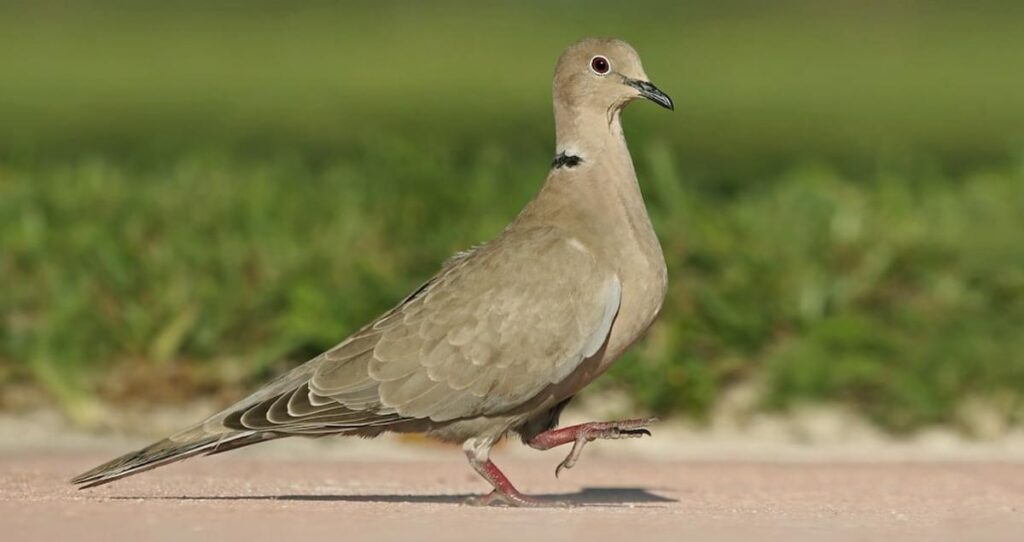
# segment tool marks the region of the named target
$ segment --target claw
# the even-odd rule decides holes
[[[560,473],[563,469],[571,469],[576,463],[582,452],[584,445],[592,439],[578,437],[569,453],[556,467],[555,472],[556,479],[558,478]]]
[[[646,419],[628,420],[621,422],[610,422],[606,424],[595,424],[591,426],[581,428],[577,434],[572,448],[563,461],[558,464],[555,469],[555,475],[557,479],[562,470],[573,468],[581,455],[584,446],[589,442],[600,439],[640,438],[644,436],[651,436],[651,432],[646,426],[657,421],[656,417]]]
[[[558,508],[566,508],[571,505],[566,502],[554,500],[544,500],[517,493],[513,494],[507,494],[495,490],[488,494],[484,495],[468,497],[463,503],[468,506],[487,507],[495,506],[514,507],[543,508],[545,507]]]

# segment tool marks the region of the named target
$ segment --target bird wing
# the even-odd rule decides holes
[[[605,343],[621,301],[621,285],[615,273],[600,264],[580,242],[554,229],[540,228],[512,233],[448,262],[441,272],[405,301],[340,344],[289,373],[205,423],[234,429],[296,434],[319,434],[392,424],[413,419],[428,419],[438,422],[507,412],[534,398],[548,386],[568,377],[584,360],[596,354]]]

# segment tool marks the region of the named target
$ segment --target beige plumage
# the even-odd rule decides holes
[[[553,88],[557,146],[555,163],[540,192],[495,240],[446,261],[440,272],[401,303],[332,349],[285,374],[248,397],[195,426],[83,474],[72,481],[88,488],[194,455],[217,453],[259,442],[289,436],[351,435],[372,436],[385,432],[421,432],[440,439],[462,443],[472,466],[496,488],[478,503],[539,504],[518,492],[489,460],[489,448],[510,431],[517,432],[525,442],[541,450],[571,442],[575,447],[560,467],[572,467],[584,443],[597,438],[617,438],[644,435],[649,420],[595,423],[554,430],[560,411],[577,392],[601,373],[646,331],[657,315],[666,291],[666,272],[662,253],[645,208],[620,125],[620,112],[627,103],[642,96],[672,109],[672,101],[649,82],[635,51],[626,42],[610,39],[587,39],[570,46],[558,61]]]

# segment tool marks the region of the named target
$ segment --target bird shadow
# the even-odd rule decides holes
[[[395,494],[340,495],[302,494],[283,495],[193,496],[164,496],[142,497],[143,500],[218,501],[289,501],[324,502],[381,503],[428,504],[464,504],[473,494],[439,494],[417,495]],[[597,487],[586,487],[577,492],[531,495],[538,499],[575,506],[626,506],[640,504],[673,503],[678,500],[656,494],[645,488]],[[139,500],[140,497],[117,496],[108,498],[116,500]]]

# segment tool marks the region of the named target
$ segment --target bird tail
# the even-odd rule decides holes
[[[159,441],[139,450],[129,453],[98,466],[72,479],[71,483],[78,485],[80,490],[105,484],[132,475],[198,455],[210,455],[277,438],[277,435],[247,431],[229,431],[213,434],[198,427],[177,434]]]

